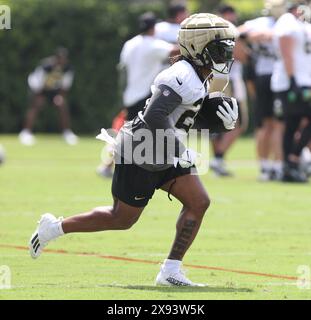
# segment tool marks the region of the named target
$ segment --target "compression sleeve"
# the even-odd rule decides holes
[[[182,142],[178,139],[174,133],[174,129],[169,121],[169,115],[180,105],[182,101],[182,97],[176,93],[173,89],[168,86],[161,84],[155,90],[144,112],[144,118],[145,122],[149,128],[152,132],[154,137],[157,129],[161,129],[166,131],[170,133],[175,142],[175,156],[179,157],[186,149]]]

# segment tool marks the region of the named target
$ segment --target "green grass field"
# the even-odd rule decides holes
[[[97,177],[94,171],[99,162],[102,143],[92,138],[83,138],[77,147],[66,146],[59,136],[38,136],[38,144],[33,147],[24,147],[19,144],[16,136],[0,136],[0,142],[7,150],[7,162],[0,169],[0,265],[9,265],[12,275],[12,289],[0,290],[0,299],[218,299],[311,299],[311,290],[298,288],[295,278],[299,276],[297,269],[300,265],[311,266],[311,190],[310,185],[299,186],[276,183],[265,184],[256,182],[257,169],[254,157],[254,145],[251,139],[242,139],[234,147],[229,157],[229,166],[236,174],[234,178],[218,179],[210,173],[202,178],[211,198],[212,203],[198,236],[185,259],[187,274],[193,281],[209,283],[209,288],[170,288],[156,287],[152,284],[159,269],[158,263],[165,258],[174,236],[176,220],[180,207],[177,201],[170,202],[164,192],[158,191],[143,214],[140,220],[131,230],[88,234],[76,234],[61,238],[49,246],[50,252],[46,252],[37,260],[31,260],[25,247],[40,215],[45,212],[66,216],[86,211],[93,207],[111,204],[110,181]]]

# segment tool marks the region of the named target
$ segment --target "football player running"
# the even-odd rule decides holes
[[[122,139],[117,140],[120,145],[125,147],[137,128],[144,128],[150,130],[154,138],[157,130],[170,130],[173,139],[179,147],[174,156],[179,161],[173,165],[170,160],[166,163],[150,162],[141,164],[119,161],[116,165],[112,185],[112,193],[115,203],[110,207],[99,207],[87,212],[64,219],[55,217],[48,213],[42,216],[38,226],[30,240],[30,253],[33,258],[38,258],[43,249],[50,241],[68,233],[79,232],[91,232],[111,230],[122,230],[129,229],[138,219],[157,188],[172,195],[182,203],[182,209],[177,221],[175,238],[167,258],[162,265],[156,279],[156,285],[181,286],[200,286],[187,278],[182,271],[181,266],[184,256],[198,233],[204,215],[211,202],[197,174],[191,174],[195,169],[194,163],[195,159],[194,154],[183,145],[178,134],[180,129],[189,130],[201,106],[203,100],[208,94],[209,80],[212,76],[213,71],[228,73],[233,61],[232,55],[234,47],[234,31],[227,21],[217,16],[206,13],[200,13],[191,16],[183,21],[179,35],[179,42],[181,54],[175,61],[172,66],[159,74],[155,80],[152,89],[152,97],[147,102],[145,109],[132,121],[126,123],[120,131]],[[238,116],[238,109],[236,101],[232,98],[232,105],[220,99],[220,105],[217,114],[225,129],[230,130],[234,129]],[[124,154],[116,154],[123,160]]]

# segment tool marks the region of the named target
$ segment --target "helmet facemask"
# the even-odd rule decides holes
[[[209,42],[203,50],[200,60],[204,63],[205,66],[210,66],[212,70],[222,74],[229,74],[233,63],[234,62],[233,53],[235,42],[231,39],[226,39],[222,40],[216,40]]]

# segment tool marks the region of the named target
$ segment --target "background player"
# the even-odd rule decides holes
[[[131,120],[136,116],[138,112],[142,110],[145,105],[146,100],[151,96],[150,87],[155,78],[162,69],[163,61],[167,61],[170,56],[178,53],[179,51],[178,47],[159,39],[155,38],[155,25],[157,20],[155,15],[151,12],[143,13],[139,18],[139,28],[141,33],[125,43],[120,54],[120,67],[125,74],[126,83],[123,95],[123,103],[127,111],[127,120]]]
[[[28,78],[28,84],[31,91],[31,103],[28,111],[26,117],[24,129],[20,132],[19,137],[21,143],[25,145],[34,145],[35,139],[32,130],[37,116],[47,100],[55,106],[59,112],[61,125],[63,132],[63,136],[66,142],[70,145],[75,145],[78,141],[77,137],[70,128],[70,118],[66,99],[66,95],[72,84],[74,75],[72,67],[69,63],[68,56],[68,50],[65,48],[58,48],[53,56],[43,59],[39,66],[37,66],[33,73],[30,74]]]
[[[168,18],[166,21],[163,21],[156,23],[155,28],[155,35],[157,38],[173,44],[177,44],[178,42],[178,33],[180,29],[180,25],[183,20],[187,18],[189,14],[188,13],[186,6],[182,4],[171,4],[169,7],[167,12]]]
[[[306,174],[300,169],[300,155],[304,147],[309,143],[311,136],[311,110],[309,97],[304,94],[311,91],[311,74],[305,62],[310,61],[311,50],[310,49],[310,39],[307,32],[306,24],[299,19],[300,15],[298,8],[298,4],[293,4],[287,13],[283,14],[278,20],[274,29],[274,40],[277,50],[277,60],[274,66],[271,82],[271,87],[275,94],[274,108],[278,115],[284,117],[285,125],[285,131],[283,139],[284,167],[283,181],[288,182],[307,182]],[[296,134],[302,124],[302,121],[306,121],[298,140]]]
[[[269,0],[267,0],[265,4],[267,15],[262,17],[247,21],[243,26],[239,27],[239,30],[247,42],[251,44],[255,75],[255,92],[254,115],[254,119],[256,131],[255,135],[256,139],[257,155],[260,162],[260,174],[258,178],[260,181],[279,180],[282,178],[282,163],[283,157],[282,146],[283,124],[280,118],[276,120],[273,110],[273,105],[274,97],[270,86],[273,67],[276,60],[276,55],[274,46],[272,40],[273,30],[276,20],[282,13],[282,7],[280,11],[279,6]]]

